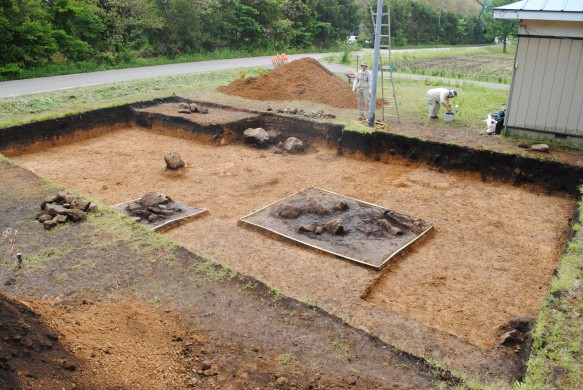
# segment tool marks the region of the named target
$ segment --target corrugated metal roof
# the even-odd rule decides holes
[[[583,21],[583,0],[523,0],[515,3],[493,8],[494,17],[505,19],[525,19],[548,20],[577,21]]]
[[[523,0],[518,2],[509,4],[504,6],[496,7],[494,9],[506,10],[523,11],[564,12],[583,12],[583,0]]]

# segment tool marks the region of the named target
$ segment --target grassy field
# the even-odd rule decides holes
[[[394,51],[391,57],[392,70],[396,73],[403,73],[437,77],[442,77],[455,79],[480,81],[504,84],[509,84],[511,80],[515,53],[515,45],[508,45],[506,54],[502,52],[502,46],[491,46],[447,49],[449,50]],[[346,51],[341,55],[337,55],[326,58],[327,61],[347,64],[356,67],[356,54]],[[359,62],[366,61],[370,64],[374,63],[372,52],[368,51],[359,59]],[[388,55],[383,54],[383,64],[389,64]]]
[[[263,71],[254,69],[236,69],[163,77],[152,79],[123,82],[113,84],[71,89],[0,99],[0,128],[92,110],[103,107],[119,105],[174,95],[191,95],[202,92],[211,92],[221,85],[225,85],[237,78],[258,76]],[[508,91],[492,89],[478,86],[460,80],[448,86],[457,89],[459,96],[452,101],[460,108],[453,125],[461,131],[480,132],[485,130],[484,121],[489,113],[494,113],[503,110],[508,98]],[[395,85],[402,121],[412,123],[424,123],[427,109],[424,96],[427,89],[443,84],[428,77],[422,80],[412,80],[404,78],[395,78]],[[380,97],[380,84],[377,91]],[[346,125],[350,128],[351,124],[347,121]]]
[[[476,49],[460,49],[447,52],[402,53],[394,57],[397,72],[412,72],[429,77],[418,81],[402,78],[396,79],[396,88],[402,120],[411,123],[427,121],[424,94],[427,89],[441,84],[428,76],[450,77],[459,80],[452,86],[460,93],[453,103],[459,105],[459,112],[453,125],[461,131],[484,131],[486,114],[501,111],[508,98],[508,91],[491,89],[473,85],[463,80],[476,80],[506,83],[510,80],[514,53],[503,54],[500,46]],[[551,290],[546,297],[539,314],[534,336],[533,352],[528,363],[528,371],[523,381],[515,385],[515,389],[568,389],[583,388],[583,355],[581,350],[583,329],[581,314],[583,310],[583,233],[581,220],[575,227],[576,232],[553,280]],[[250,77],[259,73],[252,69],[240,69],[233,71],[216,71],[197,74],[174,76],[73,89],[0,99],[0,128],[102,108],[168,96],[186,94],[193,97],[196,93],[213,92],[218,86],[227,84],[243,75]],[[341,62],[340,57],[328,60]],[[372,62],[372,57],[363,59]]]

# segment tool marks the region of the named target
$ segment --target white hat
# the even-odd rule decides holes
[[[368,63],[364,61],[361,63],[361,66],[365,66],[368,67]]]

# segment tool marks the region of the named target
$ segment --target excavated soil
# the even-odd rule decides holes
[[[2,314],[20,312],[21,322],[12,323],[13,315],[0,318],[3,340],[0,366],[8,375],[4,387],[60,388],[73,384],[79,388],[158,388],[179,387],[210,388],[433,388],[435,376],[417,361],[404,359],[375,337],[401,349],[506,387],[520,376],[526,351],[520,345],[509,348],[499,344],[499,328],[514,318],[536,315],[561,252],[563,239],[576,204],[573,197],[526,186],[519,187],[474,173],[449,172],[388,154],[378,161],[357,155],[343,157],[326,142],[311,141],[305,154],[291,155],[246,146],[219,126],[236,122],[256,124],[257,115],[210,106],[208,115],[178,113],[178,103],[167,103],[142,110],[165,119],[154,126],[87,124],[93,131],[61,140],[50,133],[35,145],[6,148],[16,163],[42,177],[111,205],[138,198],[148,191],[160,191],[191,206],[208,209],[209,213],[164,234],[191,252],[262,281],[278,292],[304,303],[269,304],[265,296],[246,293],[256,287],[257,281],[216,285],[192,280],[188,264],[198,261],[189,252],[179,252],[180,267],[166,267],[163,261],[144,262],[115,235],[100,240],[96,249],[59,253],[59,244],[75,248],[96,226],[59,229],[45,233],[33,219],[41,199],[50,193],[46,184],[23,170],[2,163],[2,201],[4,224],[19,229],[29,244],[21,243],[22,248],[41,244],[54,249],[43,255],[52,260],[37,267],[25,256],[28,266],[20,271],[4,260],[0,276],[4,293],[29,297],[3,302]],[[305,188],[313,186],[421,218],[435,225],[432,236],[378,271],[245,228],[239,218]],[[260,78],[235,81],[220,92],[263,101],[310,101],[334,108],[356,108],[355,98],[348,84],[313,62],[301,60],[279,67]],[[410,132],[449,141],[455,137],[448,130],[414,125]],[[163,155],[174,150],[180,153],[187,167],[174,173],[165,169]],[[364,332],[359,332],[310,307],[314,304]],[[194,123],[203,124],[205,135],[194,136],[183,130]],[[463,134],[463,144],[481,145],[483,140]],[[11,338],[19,327],[37,336]],[[504,144],[501,148],[517,149],[516,145]],[[504,141],[488,138],[496,146]]]
[[[356,94],[352,91],[352,86],[327,69],[315,59],[309,58],[304,58],[278,67],[263,76],[236,80],[229,85],[218,88],[218,91],[224,94],[236,96],[254,100],[267,101],[282,101],[296,100],[316,102],[335,108],[357,108]]]
[[[246,275],[251,275],[293,298],[314,303],[406,351],[419,355],[447,359],[455,368],[479,371],[485,367],[493,374],[510,382],[521,365],[515,352],[498,346],[497,329],[517,316],[536,315],[560,255],[562,240],[575,204],[572,198],[529,190],[494,181],[484,182],[472,176],[440,172],[423,165],[397,160],[381,163],[339,157],[334,150],[313,144],[305,155],[283,155],[223,141],[222,145],[179,138],[165,133],[129,128],[84,141],[15,157],[15,161],[39,175],[112,205],[136,198],[148,191],[157,190],[192,206],[209,209],[208,215],[167,232],[171,239],[205,258],[214,259]],[[237,225],[241,217],[309,186],[314,186],[421,218],[434,224],[435,235],[380,272],[284,241],[278,241]],[[179,173],[165,171],[162,155],[172,150],[179,151],[187,166]],[[71,171],[86,172],[79,177],[70,176]]]

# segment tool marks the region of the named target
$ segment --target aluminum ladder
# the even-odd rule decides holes
[[[400,119],[396,94],[392,70],[393,68],[391,60],[390,7],[387,7],[387,11],[381,14],[380,39],[380,49],[388,50],[388,60],[386,64],[383,64],[382,55],[379,55],[379,65],[381,77],[382,118],[382,122],[386,122],[386,117],[396,117],[398,123],[400,123]],[[373,29],[376,35],[376,19],[377,13],[371,6],[370,9],[373,25]]]

